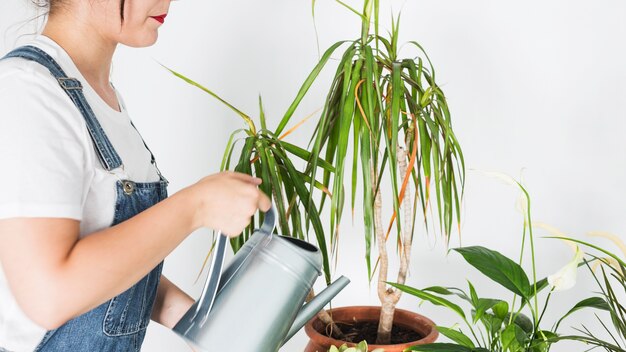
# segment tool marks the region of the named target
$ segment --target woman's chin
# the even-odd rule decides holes
[[[132,40],[121,41],[120,43],[129,47],[138,48],[148,47],[154,45],[156,42],[158,38],[158,32],[154,31],[154,33],[135,38],[130,39]]]

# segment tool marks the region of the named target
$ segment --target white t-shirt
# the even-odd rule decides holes
[[[80,80],[87,100],[112,144],[122,160],[124,166],[107,172],[100,163],[82,115],[46,67],[38,63],[19,58],[0,60],[0,219],[19,217],[34,217],[67,218],[79,220],[81,237],[110,226],[113,220],[116,197],[116,181],[126,179],[138,182],[154,182],[159,180],[158,173],[152,164],[150,155],[136,130],[131,126],[129,116],[118,93],[121,112],[113,109],[101,99],[80,73],[68,54],[50,38],[38,35],[30,44],[42,49],[58,62],[68,76]],[[10,291],[0,262],[0,347],[15,352],[32,351],[46,332],[28,319],[18,306]]]

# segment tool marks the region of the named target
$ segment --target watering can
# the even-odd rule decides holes
[[[240,249],[226,268],[222,271],[227,238],[221,234],[217,236],[217,241],[207,280],[200,297],[176,325],[173,330],[200,352],[228,351],[265,352],[275,352],[350,282],[342,276],[307,303],[303,304],[315,281],[321,274],[322,256],[318,248],[307,242],[294,238],[273,234],[276,219],[273,206],[265,215],[263,224]]]

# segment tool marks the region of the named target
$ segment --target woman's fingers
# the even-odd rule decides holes
[[[257,206],[261,211],[266,212],[271,208],[271,201],[267,195],[260,190],[258,190],[259,194],[259,198],[257,204]]]

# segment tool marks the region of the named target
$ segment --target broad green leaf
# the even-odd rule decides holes
[[[505,301],[500,301],[491,308],[492,311],[495,315],[496,316],[502,320],[506,319],[505,318],[509,313],[509,306],[507,302]]]
[[[511,318],[511,314],[512,315],[514,316],[513,323],[520,327],[524,332],[529,334],[533,332],[534,328],[533,322],[532,321],[529,317],[524,314],[520,313],[515,314],[511,313],[508,313],[504,320],[508,322]]]
[[[483,315],[487,310],[491,309],[498,304],[502,302],[507,303],[501,300],[493,299],[479,298],[475,306],[474,305],[475,311],[473,322],[474,324],[480,320]]]
[[[503,351],[509,351],[513,352],[522,351],[522,346],[526,345],[527,336],[521,328],[515,324],[512,324],[507,326],[501,334],[500,338],[501,340]]]
[[[512,292],[528,300],[531,294],[531,287],[527,275],[519,265],[513,261],[498,252],[478,246],[466,247],[454,249],[462,255],[469,264],[473,266],[489,278],[498,283]]]
[[[465,346],[449,343],[431,343],[433,344],[428,344],[409,347],[404,351],[410,351],[433,352],[491,352],[487,349],[483,348],[470,348]]]
[[[437,326],[437,330],[442,334],[458,344],[471,348],[475,348],[475,346],[471,339],[460,331],[441,326]]]
[[[503,321],[504,320],[500,318],[493,314],[487,313],[486,311],[481,318],[481,322],[484,326],[487,332],[492,336],[500,332],[502,327]]]

